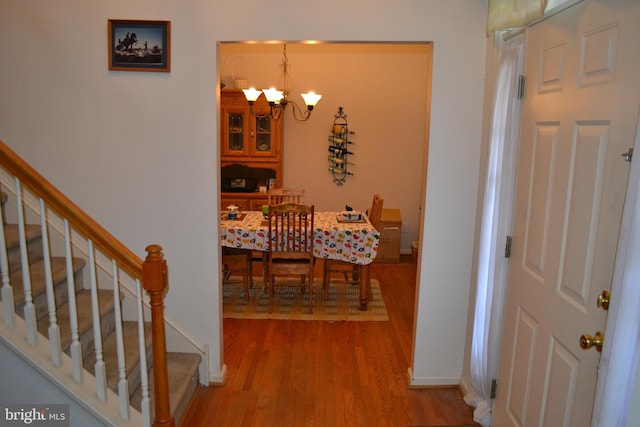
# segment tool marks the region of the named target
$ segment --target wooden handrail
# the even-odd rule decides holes
[[[4,142],[0,140],[0,164],[22,182],[33,193],[44,200],[50,208],[68,220],[75,230],[91,241],[106,254],[117,261],[118,265],[134,278],[142,278],[142,259],[136,255],[128,248],[119,241],[50,183],[8,147]]]

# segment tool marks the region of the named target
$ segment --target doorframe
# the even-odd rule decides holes
[[[640,310],[637,304],[640,300],[640,267],[637,261],[640,257],[640,162],[636,160],[631,165],[624,204],[611,290],[611,298],[605,333],[605,338],[600,361],[592,421],[592,426],[605,425],[624,427],[631,407],[631,400],[634,396],[634,391],[639,385],[636,380],[640,348],[640,344],[637,339],[640,333]],[[639,111],[634,144],[634,152],[640,152],[640,111]],[[634,404],[639,404],[637,395]]]

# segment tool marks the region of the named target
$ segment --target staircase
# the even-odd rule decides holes
[[[12,289],[16,315],[26,320],[26,312],[34,311],[40,341],[48,342],[50,325],[59,325],[61,351],[71,358],[72,350],[73,308],[75,304],[77,316],[77,341],[80,347],[84,375],[96,376],[94,370],[104,367],[106,387],[116,395],[107,399],[100,399],[100,392],[96,392],[99,399],[122,408],[108,411],[122,414],[123,390],[130,405],[124,412],[136,411],[142,413],[143,425],[151,425],[155,417],[154,398],[154,366],[152,328],[151,323],[144,321],[141,329],[138,320],[123,308],[128,300],[129,306],[138,304],[134,290],[128,289],[117,281],[118,293],[103,284],[95,287],[100,315],[93,315],[91,288],[87,278],[95,274],[95,270],[86,271],[97,263],[74,255],[67,261],[68,254],[60,256],[52,249],[50,266],[55,304],[55,313],[50,313],[51,296],[47,295],[46,247],[56,247],[43,238],[41,224],[24,224],[24,233],[27,249],[21,248],[20,224],[7,223],[6,208],[7,195],[2,193],[2,219],[8,262],[9,282]],[[166,358],[168,375],[170,413],[178,426],[191,400],[199,382],[199,368],[202,362],[201,354],[188,352],[166,352]],[[27,272],[23,271],[22,258],[26,254],[28,261],[28,278],[31,284],[31,293],[24,291],[23,278]],[[73,284],[75,303],[69,297],[69,266],[73,271]],[[141,360],[139,338],[143,334],[146,351],[146,360]],[[120,330],[125,349],[119,353],[117,346],[117,337]],[[141,373],[145,366],[148,373],[148,386],[144,388],[146,377]],[[99,318],[99,328],[94,328],[94,319]],[[29,294],[34,308],[29,304]],[[140,314],[139,320],[148,316]],[[121,424],[127,424],[125,416]],[[51,322],[52,314],[56,321]]]

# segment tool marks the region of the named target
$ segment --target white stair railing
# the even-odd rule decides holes
[[[79,337],[79,328],[77,314],[76,293],[71,244],[71,233],[68,219],[64,219],[65,257],[66,265],[68,296],[69,315],[71,338],[70,354],[72,359],[73,377],[77,383],[82,383],[83,375],[83,364],[82,349]]]
[[[55,297],[49,242],[49,237],[48,228],[46,220],[47,216],[44,199],[40,198],[40,213],[44,268],[44,277],[46,286],[47,300],[47,305],[49,316],[49,323],[48,334],[50,343],[51,359],[53,364],[57,366],[61,365],[62,356],[60,330],[57,320]]]
[[[118,280],[119,274],[116,261],[112,260],[113,293],[115,304],[115,322],[117,341],[117,352],[118,374],[119,379],[118,386],[118,391],[121,417],[124,419],[129,419],[129,384],[126,377],[125,354],[124,341],[122,325],[122,318],[121,307],[119,303],[120,299],[120,293]],[[141,370],[143,376],[144,374]],[[143,341],[144,344],[144,336]]]
[[[95,260],[95,254],[92,241],[88,239],[90,278],[91,301],[92,309],[92,319],[94,338],[94,349],[96,357],[94,368],[94,374],[96,378],[96,393],[98,398],[102,401],[106,401],[107,385],[106,367],[105,366],[102,341],[101,321],[101,314],[99,305],[97,280]],[[114,304],[118,304],[120,301],[114,301]]]
[[[100,405],[118,401],[120,409],[115,415],[108,411],[108,417],[120,416],[113,424],[150,426],[153,417],[161,423],[173,424],[170,410],[163,303],[168,284],[166,262],[160,245],[148,245],[144,262],[53,186],[0,140],[0,190],[9,196],[0,208],[0,267],[3,339],[11,335],[13,347],[23,352],[32,351],[40,358],[40,366],[49,370],[49,374],[70,387],[74,382],[81,385],[72,389],[96,394],[86,402],[90,405]],[[151,396],[148,377],[147,348],[152,343],[155,384],[154,390],[155,414],[151,414]],[[137,321],[138,348],[125,347],[123,324]],[[131,384],[132,379],[139,380],[141,396],[140,413],[130,411],[129,393],[138,387]],[[134,349],[139,352],[140,375],[127,379],[129,353]],[[115,330],[116,362],[104,354],[112,350],[104,347],[103,333]],[[85,376],[84,361],[88,348],[82,348],[93,340],[94,371]],[[113,291],[113,311],[104,317],[100,316],[100,307],[106,304],[108,288]],[[16,295],[17,284],[11,280],[14,273],[21,273],[24,297]],[[184,337],[183,345],[201,351],[189,337]],[[85,308],[91,311],[92,328],[85,324]],[[147,344],[146,333],[149,329],[154,336]],[[151,321],[151,328],[145,328],[145,316]],[[85,302],[86,286],[92,302]],[[38,318],[48,324],[38,329]],[[33,279],[44,280],[44,292],[39,283]],[[83,272],[78,269],[83,265],[90,267]],[[117,379],[117,390],[109,390],[109,383],[115,388]],[[18,242],[13,241],[16,227]],[[9,248],[8,236],[15,247]],[[47,357],[52,363],[41,363]],[[114,372],[118,378],[108,379]],[[23,316],[24,320],[17,319],[16,314]]]
[[[0,274],[2,281],[1,295],[3,307],[3,317],[4,323],[8,328],[13,329],[15,326],[15,309],[13,289],[10,283],[9,268],[8,257],[4,227],[5,220],[4,217],[4,209],[0,208]]]
[[[137,309],[138,321],[139,353],[140,351],[140,369],[143,374],[141,378],[142,395],[141,406],[141,411],[144,423],[143,427],[150,427],[151,414],[150,411],[150,400],[148,380],[148,374],[146,349],[144,337],[145,338],[143,318],[142,295],[140,280],[136,280]]]
[[[4,326],[14,328],[16,313],[22,313],[26,328],[25,338],[33,348],[38,344],[38,312],[43,313],[40,322],[48,321],[47,336],[40,336],[49,341],[50,358],[53,365],[62,366],[63,351],[56,294],[52,262],[52,241],[50,229],[59,231],[59,240],[64,241],[61,250],[66,272],[66,289],[68,309],[68,332],[71,341],[67,350],[71,358],[72,379],[81,385],[84,381],[84,360],[78,310],[76,271],[74,256],[85,254],[88,269],[89,287],[91,298],[91,315],[95,362],[92,373],[95,377],[95,397],[105,403],[108,395],[107,363],[105,359],[100,309],[100,288],[111,288],[114,300],[113,316],[116,341],[118,383],[115,392],[118,396],[119,415],[123,421],[130,420],[130,386],[126,371],[126,348],[124,342],[121,279],[123,273],[116,260],[97,248],[91,239],[77,239],[78,231],[74,230],[67,218],[61,217],[59,223],[50,223],[51,214],[46,205],[45,200],[27,192],[19,179],[15,178],[14,187],[5,187],[13,196],[12,200],[15,204],[15,213],[11,216],[17,219],[19,261],[24,292],[24,303],[21,311],[16,308],[14,290],[11,281],[10,261],[4,226],[0,226],[0,264],[1,292]],[[139,343],[137,350],[140,354],[141,417],[143,426],[151,426],[149,379],[148,374],[144,303],[140,280],[125,273],[125,280],[129,280],[135,288],[129,295],[136,300],[134,320],[138,323],[137,332]],[[33,279],[30,268],[30,254],[38,251],[34,246],[40,244],[30,241],[27,230],[26,211],[39,218],[44,286],[46,295],[39,297],[46,301],[46,317],[42,307],[38,308],[34,302]],[[4,209],[0,209],[0,224],[6,223]],[[106,277],[112,279],[108,285],[99,283]],[[111,264],[109,268],[98,262],[98,258]]]
[[[31,285],[30,268],[27,249],[24,212],[22,200],[23,197],[20,180],[16,177],[15,180],[18,215],[18,224],[19,230],[21,263],[24,293],[25,297],[25,302],[23,308],[23,313],[27,329],[27,341],[33,346],[37,345],[38,335],[35,307],[33,303]]]

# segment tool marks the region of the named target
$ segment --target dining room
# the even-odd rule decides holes
[[[383,233],[381,252],[388,250],[392,233],[392,258],[379,257],[378,261],[398,261],[400,253],[407,255],[417,251],[423,186],[427,170],[429,93],[432,47],[431,43],[331,43],[281,42],[220,43],[220,113],[221,219],[231,206],[245,212],[261,210],[266,203],[267,189],[287,187],[305,189],[304,202],[333,217],[349,210],[366,213],[371,207],[371,199],[376,192],[384,196],[385,215],[396,214],[393,230]],[[279,109],[267,106],[263,95],[251,102],[246,94],[248,88],[264,89],[275,86],[286,94],[287,105]],[[229,246],[234,245],[228,231],[252,235],[255,247],[255,222],[250,230],[228,229],[229,223],[221,221],[222,239]],[[311,111],[302,103],[301,93],[311,90],[322,96]],[[388,85],[382,105],[375,97],[374,89],[381,81]],[[376,257],[380,235],[376,235],[374,248],[368,247],[367,264]],[[363,291],[357,297],[366,308],[367,293]],[[254,246],[254,262],[260,259]],[[263,238],[268,231],[260,228]],[[369,266],[362,266],[367,275]]]
[[[416,287],[416,253],[411,244],[419,240],[419,223],[427,161],[431,47],[428,43],[348,44],[322,43],[221,43],[219,47],[220,60],[221,102],[221,242],[225,249],[233,247],[252,250],[250,289],[243,285],[237,270],[223,280],[223,309],[225,341],[232,349],[257,339],[252,332],[241,333],[243,323],[264,321],[266,327],[279,320],[287,323],[301,319],[332,323],[347,320],[373,322],[389,342],[366,343],[369,353],[394,345],[402,359],[388,362],[405,368],[409,366]],[[306,304],[306,294],[288,285],[283,292],[276,291],[275,310],[271,304],[265,262],[259,251],[266,249],[269,232],[266,196],[271,187],[304,188],[304,203],[312,205],[329,224],[320,234],[336,231],[338,225],[348,229],[358,224],[338,222],[347,209],[353,209],[368,224],[374,192],[383,194],[385,209],[399,212],[401,219],[397,232],[399,263],[368,263],[377,253],[381,235],[375,234],[366,251],[367,265],[351,264],[365,272],[365,280],[356,283],[364,286],[346,286],[340,273],[330,276],[338,284],[328,285],[332,293],[324,298],[324,280],[327,246],[316,248],[315,298]],[[281,76],[286,63],[289,67],[289,99],[305,108],[298,95],[312,89],[323,96],[303,121],[296,119],[295,105],[286,106],[281,112],[281,121],[271,129],[276,137],[281,133],[281,164],[271,165],[263,156],[261,164],[251,159],[245,164],[259,171],[239,169],[225,144],[230,144],[234,109],[225,110],[224,96],[248,87],[263,88],[286,85]],[[423,406],[444,400],[454,402],[441,422],[465,423],[471,419],[458,390],[454,388],[407,393]],[[336,123],[347,123],[348,173],[337,179],[332,170],[331,141]],[[253,359],[248,350],[239,354],[234,351],[225,356],[231,372]],[[352,317],[326,317],[326,306],[343,299]],[[381,82],[389,82],[382,106],[371,90]],[[396,371],[382,375],[406,385],[406,373]],[[249,196],[231,186],[240,174],[238,187],[249,184],[253,191]],[[317,322],[299,322],[302,330],[318,329]],[[263,351],[276,351],[270,343],[264,343]],[[266,114],[256,103],[254,115]],[[256,366],[250,371],[272,369],[265,366]],[[275,176],[263,171],[270,168],[278,172]],[[337,345],[323,339],[318,345]],[[398,419],[398,413],[382,415]],[[239,103],[243,101],[243,93],[238,93]],[[335,399],[340,395],[328,392]],[[413,415],[417,422],[422,415]]]
[[[343,211],[347,205],[362,212],[370,207],[372,195],[379,192],[385,199],[385,207],[399,210],[402,216],[401,253],[411,254],[411,242],[419,240],[419,223],[427,157],[431,43],[334,43],[286,42],[288,76],[289,106],[285,107],[279,120],[282,134],[281,169],[277,177],[277,186],[305,189],[305,201],[314,204],[319,211]],[[236,80],[241,87],[254,87],[260,90],[271,87],[282,87],[285,42],[219,43],[221,95],[237,90]],[[349,136],[349,174],[341,184],[335,183],[331,168],[328,137],[332,135],[332,127],[341,106],[348,122]],[[323,96],[303,123],[295,120],[293,103],[307,110],[299,94],[312,90]],[[259,178],[254,190],[268,183]],[[220,133],[224,133],[225,122],[221,116]],[[379,98],[381,85],[385,86],[384,95]],[[221,152],[224,164],[228,158]],[[265,159],[261,152],[257,161]]]

